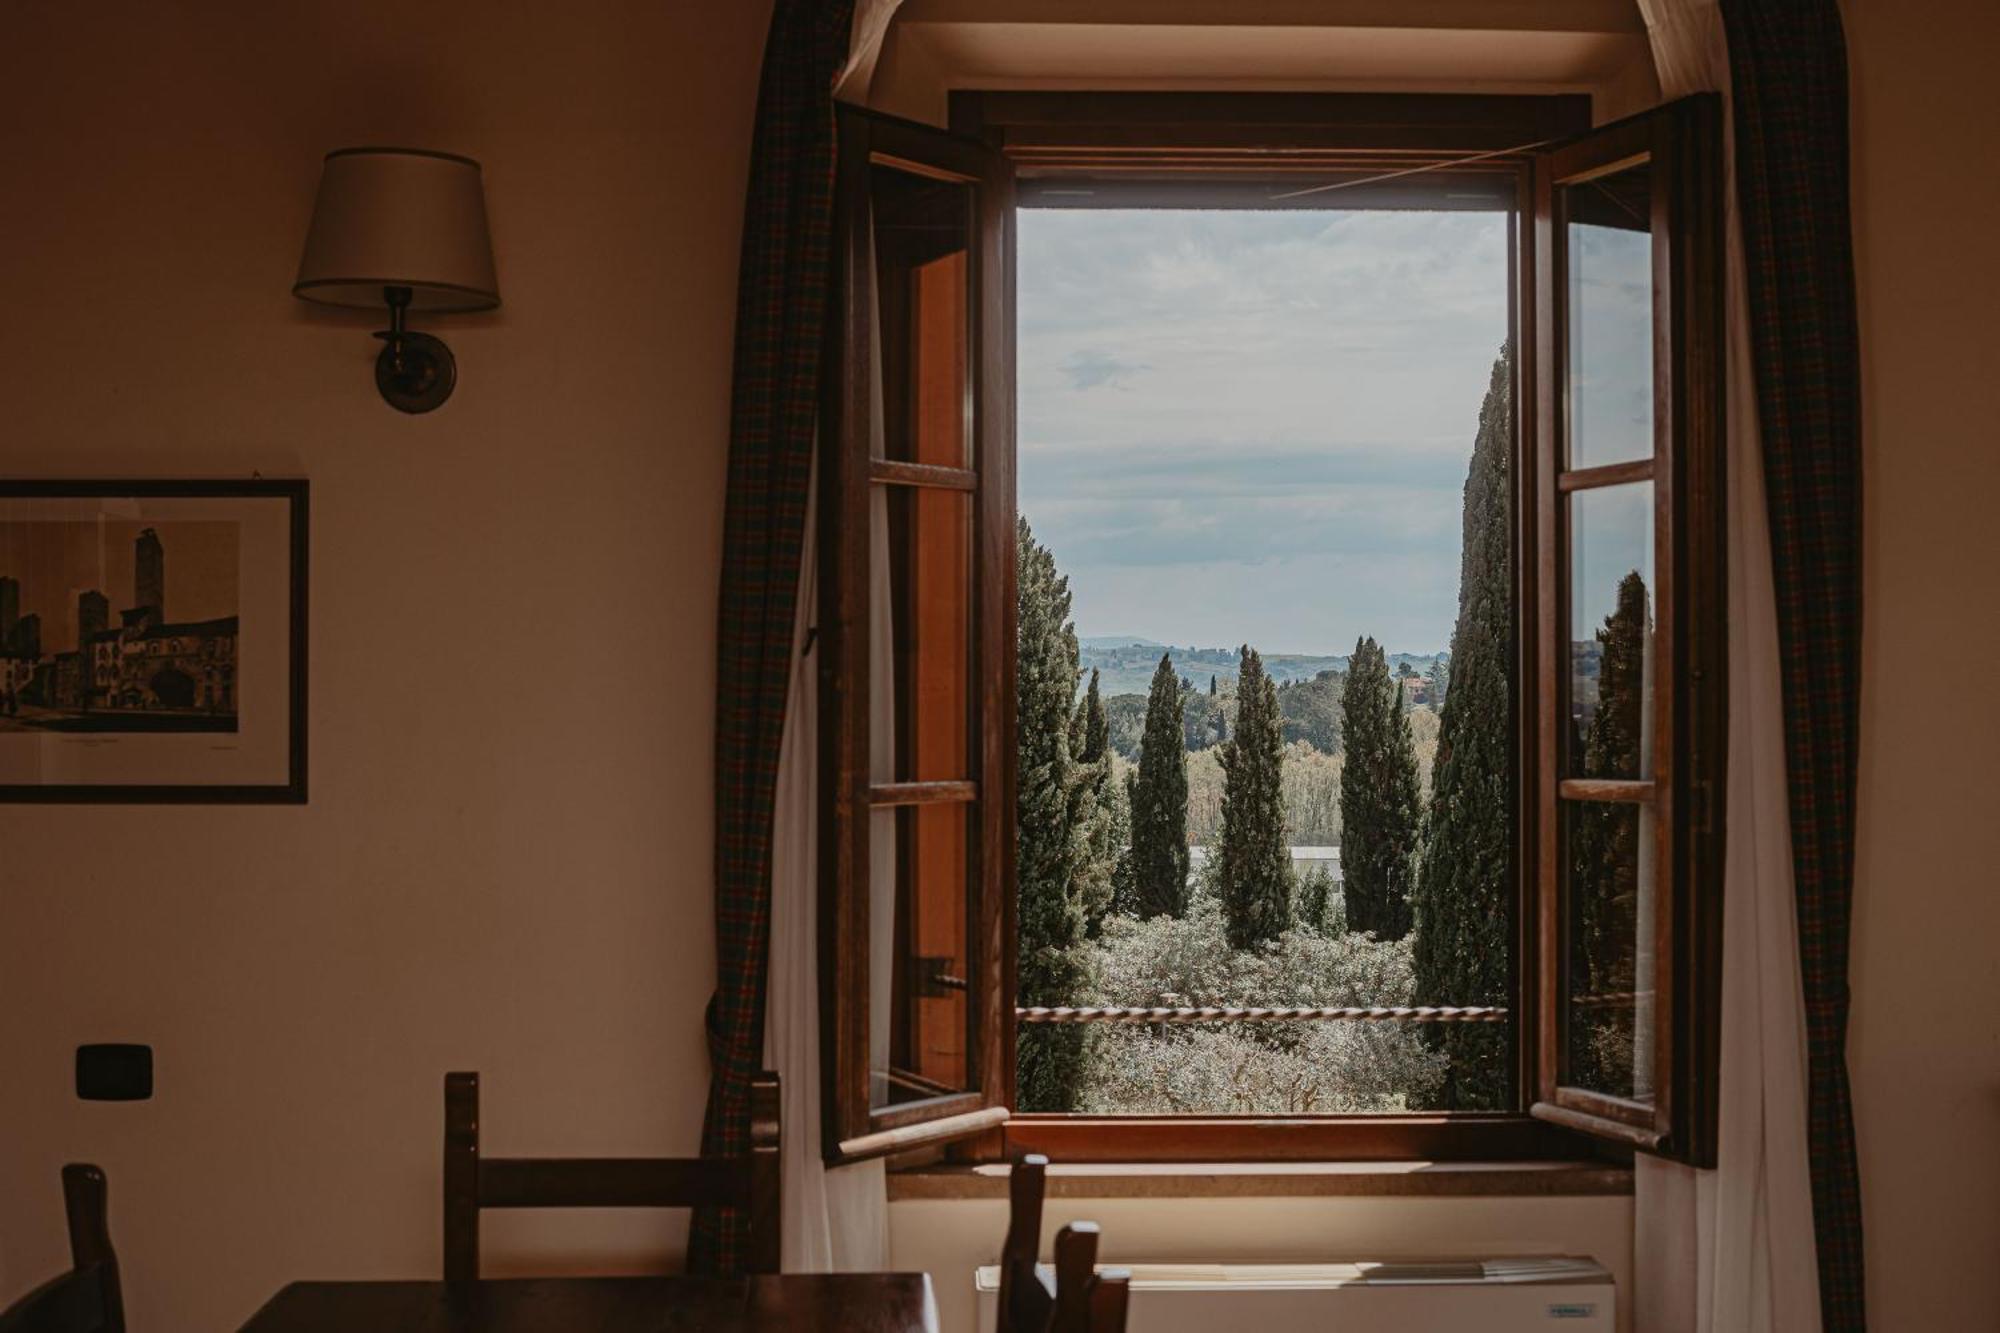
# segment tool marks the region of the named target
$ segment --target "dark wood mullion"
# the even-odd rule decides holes
[[[1576,1138],[1528,1116],[1475,1114],[1304,1116],[1100,1116],[1022,1115],[1009,1118],[1004,1134],[1008,1156],[1037,1151],[1057,1162],[1216,1162],[1220,1161],[1552,1160],[1589,1157],[1590,1149]]]
[[[987,1100],[980,1091],[947,1091],[917,1100],[872,1109],[869,1117],[871,1132],[878,1132],[949,1115],[957,1115],[980,1109]]]
[[[1536,443],[1540,406],[1531,391],[1536,382],[1539,353],[1535,293],[1538,274],[1534,163],[1526,160],[1514,166],[1510,238],[1509,308],[1513,316],[1514,367],[1511,512],[1513,524],[1515,666],[1509,692],[1510,723],[1515,740],[1516,770],[1512,793],[1517,834],[1509,866],[1513,881],[1511,1028],[1514,1044],[1512,1107],[1523,1113],[1536,1094],[1542,1041],[1534,1002],[1542,974],[1536,946],[1541,928],[1536,912],[1537,848],[1541,816],[1538,794],[1540,769],[1537,688],[1541,646],[1533,614],[1545,581],[1538,556],[1540,459]]]
[[[987,152],[977,195],[970,309],[974,312],[968,365],[974,384],[972,409],[973,465],[981,478],[975,499],[974,658],[976,682],[972,745],[987,800],[982,802],[973,836],[975,879],[969,887],[968,955],[971,959],[968,1068],[974,1069],[989,1112],[1013,1107],[1015,1099],[1014,959],[1015,791],[1016,556],[1015,201],[1013,167],[996,153]]]
[[[1564,494],[1602,487],[1654,480],[1655,474],[1655,458],[1640,459],[1562,472],[1557,478],[1557,490]]]
[[[966,134],[982,133],[1024,163],[1041,153],[1097,154],[1114,161],[1129,161],[1137,154],[1179,149],[1203,149],[1252,161],[1317,149],[1380,155],[1513,149],[1560,137],[1588,125],[1588,98],[1574,95],[1241,92],[1237,93],[984,91],[955,93],[951,100],[952,128]]]
[[[869,1101],[869,913],[865,891],[869,865],[869,622],[870,481],[875,287],[869,221],[869,123],[841,108],[839,118],[833,285],[820,465],[819,580],[820,801],[821,805],[819,924],[821,935],[822,1152],[835,1160],[840,1142],[866,1132]]]
[[[1619,1120],[1585,1111],[1550,1100],[1535,1103],[1530,1111],[1537,1120],[1581,1132],[1593,1138],[1606,1140],[1649,1152],[1659,1150],[1666,1141],[1660,1131],[1650,1125],[1644,1126],[1631,1125]]]
[[[1535,462],[1534,510],[1537,541],[1534,553],[1539,582],[1530,632],[1541,653],[1532,680],[1536,763],[1532,791],[1537,816],[1533,849],[1533,949],[1538,973],[1530,1011],[1536,1034],[1535,1110],[1553,1102],[1560,1075],[1562,958],[1560,905],[1562,828],[1557,791],[1565,691],[1561,674],[1570,660],[1562,638],[1567,579],[1558,562],[1563,546],[1564,509],[1555,482],[1562,470],[1561,445],[1567,372],[1563,312],[1558,290],[1565,253],[1550,162],[1543,158],[1534,164],[1531,218],[1536,273],[1532,298],[1535,344],[1534,376],[1536,427],[1530,449]]]
[[[1582,778],[1562,778],[1555,784],[1559,799],[1572,801],[1618,803],[1653,803],[1656,797],[1658,786],[1654,781],[1642,780]]]
[[[972,803],[979,799],[979,783],[969,780],[936,780],[870,784],[866,789],[866,804],[874,809],[923,805]]]
[[[1665,1134],[1657,1122],[1657,1108],[1654,1104],[1583,1088],[1566,1086],[1558,1089],[1554,1100],[1557,1105],[1588,1115]]]
[[[978,487],[978,474],[974,470],[894,460],[872,459],[869,465],[869,479],[876,484],[975,492]]]
[[[1676,474],[1679,470],[1683,391],[1677,350],[1682,341],[1673,294],[1682,276],[1675,253],[1678,230],[1674,117],[1662,114],[1650,118],[1652,280],[1653,284],[1654,454],[1664,462],[1654,476],[1654,741],[1651,758],[1655,787],[1652,828],[1655,847],[1653,921],[1637,923],[1641,931],[1651,928],[1654,954],[1652,1128],[1669,1142],[1680,1119],[1674,1070],[1677,1062],[1678,959],[1679,840],[1675,835],[1679,757],[1676,744],[1683,616],[1676,554],[1680,546]]]
[[[1674,467],[1679,521],[1675,568],[1680,576],[1681,654],[1676,685],[1679,728],[1674,740],[1683,777],[1674,832],[1684,894],[1676,912],[1679,946],[1674,983],[1674,1024],[1681,1038],[1670,1075],[1682,1094],[1675,1141],[1680,1156],[1702,1165],[1715,1161],[1720,1038],[1721,902],[1725,826],[1722,803],[1726,791],[1728,618],[1723,467],[1725,428],[1723,209],[1720,100],[1712,96],[1686,100],[1677,109],[1673,150],[1675,213],[1670,237],[1680,280],[1672,287],[1673,319],[1685,334],[1676,340],[1675,370],[1681,427]]]

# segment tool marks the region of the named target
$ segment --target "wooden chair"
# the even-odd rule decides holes
[[[1014,1166],[1010,1175],[1010,1217],[1000,1262],[998,1331],[1002,1333],[1125,1333],[1130,1274],[1118,1269],[1096,1270],[1099,1229],[1095,1222],[1079,1221],[1063,1226],[1055,1241],[1055,1292],[1053,1297],[1036,1268],[1048,1162],[1046,1157],[1031,1153]]]
[[[69,1164],[61,1170],[73,1270],[40,1286],[0,1313],[0,1333],[125,1333],[119,1273],[107,1226],[107,1181],[102,1171],[92,1164]]]
[[[449,1283],[476,1282],[479,1268],[479,1214],[482,1209],[568,1207],[684,1207],[719,1205],[748,1210],[750,1222],[749,1272],[777,1273],[780,1266],[781,1213],[780,1105],[778,1076],[766,1071],[751,1083],[751,1140],[748,1152],[735,1158],[494,1158],[481,1156],[479,1137],[479,1080],[476,1072],[454,1072],[445,1078],[444,1201],[444,1276]]]

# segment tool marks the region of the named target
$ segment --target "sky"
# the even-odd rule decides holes
[[[1505,214],[1393,212],[1021,209],[1018,245],[1019,507],[1069,578],[1080,636],[1131,635],[1176,645],[1231,646],[1246,642],[1266,652],[1345,654],[1364,633],[1395,653],[1445,650],[1457,610],[1462,490],[1482,399],[1508,324]]]

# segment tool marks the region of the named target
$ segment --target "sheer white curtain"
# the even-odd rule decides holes
[[[809,629],[816,611],[815,509],[810,504],[793,638],[795,649],[777,782],[772,861],[772,913],[765,1061],[779,1073],[782,1084],[784,1271],[880,1270],[887,1267],[887,1216],[884,1172],[880,1161],[826,1170],[821,1157],[817,900],[817,725],[816,653],[809,645]]]
[[[1719,1159],[1715,1171],[1699,1171],[1643,1156],[1638,1161],[1635,1229],[1635,1333],[1815,1333],[1821,1326],[1806,1138],[1806,1057],[1784,761],[1777,627],[1731,133],[1725,151],[1730,732],[1725,885]],[[1665,96],[1730,90],[1726,40],[1717,0],[1640,0]]]
[[[836,85],[836,99],[865,105],[881,50],[890,22],[903,0],[856,0],[851,32],[849,59]]]
[[[782,1079],[784,1240],[781,1264],[786,1271],[882,1270],[888,1266],[886,1184],[881,1161],[827,1169],[822,1162],[817,919],[817,662],[810,631],[817,614],[817,475],[809,503],[794,630],[794,653],[777,782],[772,861],[772,915],[765,1059]],[[865,102],[882,40],[900,0],[856,0],[848,63],[835,94],[844,100]],[[870,630],[878,642],[888,631],[886,595],[870,599],[884,610]],[[871,975],[886,982],[891,970],[885,961],[871,960]],[[870,841],[893,849],[893,837],[877,829]],[[873,707],[870,713],[886,726],[893,710]],[[870,1007],[886,1023],[886,994]],[[891,932],[878,929],[875,934],[886,948]],[[886,554],[874,566],[886,578]],[[876,745],[876,753],[892,753],[890,746]],[[893,866],[886,881],[893,888]]]

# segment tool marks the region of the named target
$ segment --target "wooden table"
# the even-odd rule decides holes
[[[455,1294],[441,1281],[296,1282],[284,1288],[243,1326],[242,1333],[641,1333],[776,1333],[938,1333],[937,1317],[928,1275],[920,1273],[755,1276],[741,1280],[689,1277],[512,1279],[486,1280]]]

